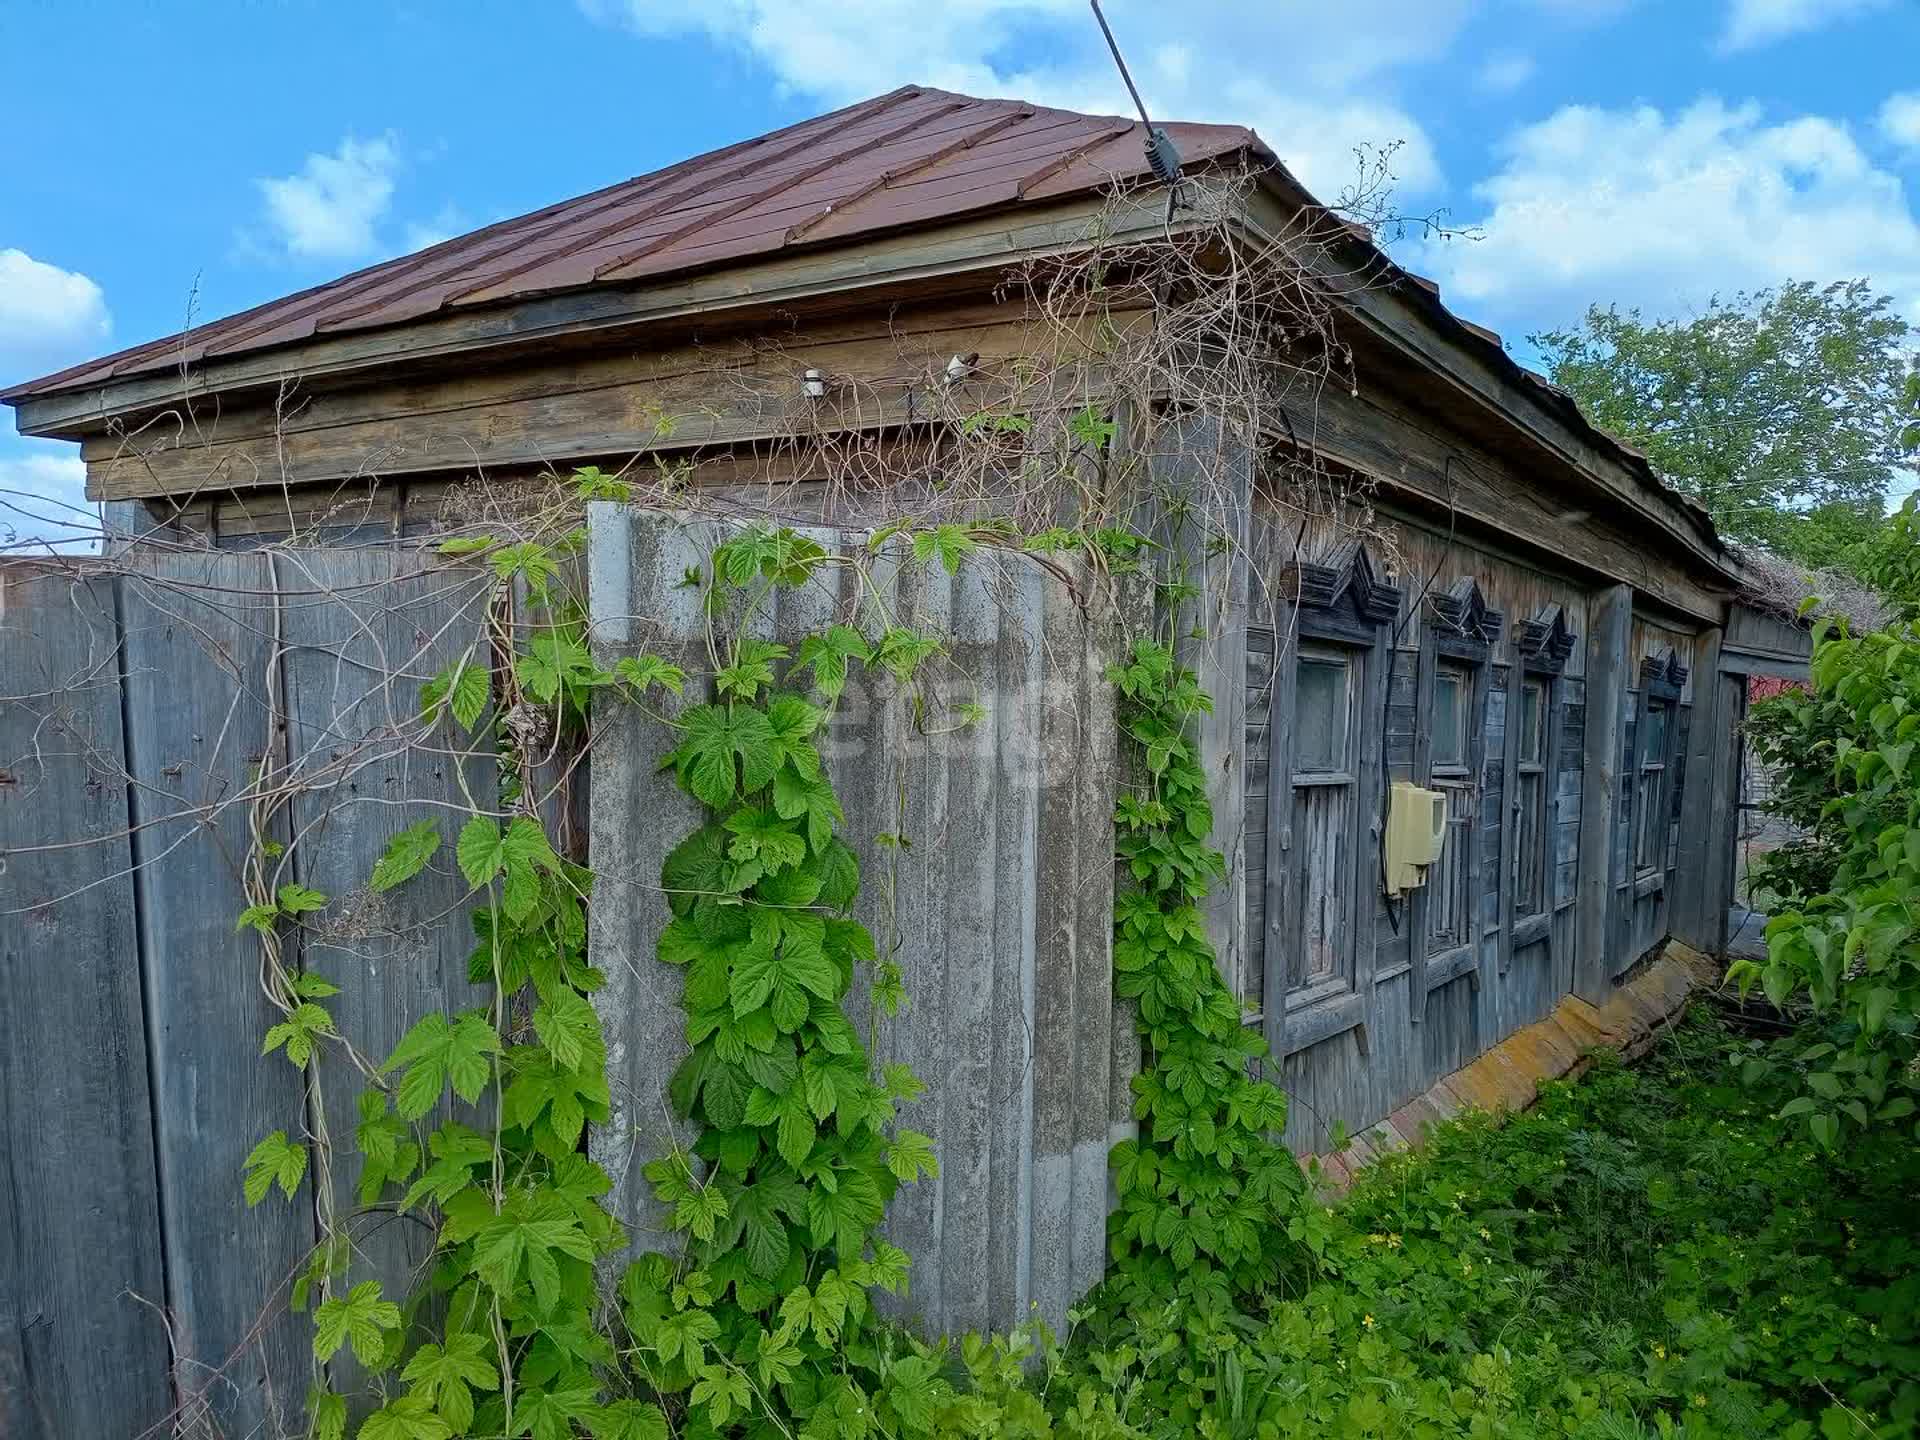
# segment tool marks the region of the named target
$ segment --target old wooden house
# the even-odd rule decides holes
[[[1727,913],[1736,750],[1745,676],[1804,668],[1804,634],[1743,606],[1739,566],[1700,507],[1663,485],[1650,466],[1379,250],[1364,229],[1340,225],[1313,245],[1339,379],[1282,400],[1221,464],[1216,544],[1198,550],[1205,640],[1194,656],[1217,703],[1203,738],[1228,874],[1210,913],[1223,970],[1271,1044],[1297,1150],[1326,1151],[1337,1129],[1362,1132],[1574,994],[1598,1003],[1671,936],[1714,951]],[[700,492],[814,525],[859,526],[872,503],[842,481],[870,460],[873,483],[939,467],[939,431],[956,428],[953,392],[1012,367],[1033,347],[1033,267],[1105,246],[1171,242],[1193,215],[1150,171],[1140,124],[910,86],[7,391],[21,433],[80,442],[90,497],[109,503],[116,530],[234,552],[275,539],[341,545],[436,534],[554,471],[646,463],[679,503]],[[1208,220],[1254,247],[1326,214],[1249,129],[1169,124],[1190,187],[1218,181],[1231,206]],[[1419,885],[1391,887],[1384,842],[1396,781],[1439,796],[1442,840]],[[1367,525],[1322,543],[1287,488],[1301,469],[1362,484]],[[1017,1319],[1040,1282],[994,1289],[958,1273],[949,1321]],[[1105,1120],[1060,1142],[1104,1157]],[[996,1199],[977,1212],[983,1225],[1023,1224]],[[838,478],[810,469],[828,444],[842,447]],[[1187,396],[1179,423],[1206,426],[1206,405]],[[922,970],[945,964],[930,924]]]

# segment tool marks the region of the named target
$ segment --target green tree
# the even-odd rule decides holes
[[[1898,445],[1904,452],[1920,452],[1920,361],[1916,361],[1915,367],[1907,377],[1903,390],[1898,415],[1900,430]]]
[[[1647,320],[1636,310],[1593,306],[1578,327],[1532,335],[1554,382],[1572,394],[1596,423],[1645,453],[1665,480],[1703,502],[1727,538],[1770,548],[1806,565],[1844,564],[1858,546],[1874,538],[1902,451],[1903,396],[1909,373],[1911,327],[1862,279],[1819,286],[1806,281],[1716,300],[1692,320]]]

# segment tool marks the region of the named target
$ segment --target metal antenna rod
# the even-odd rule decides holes
[[[1154,126],[1098,0],[1090,0],[1090,4],[1117,67],[1139,113],[1145,133],[1145,153],[1149,167],[1156,178],[1173,189],[1181,177],[1181,156],[1166,131]],[[1175,202],[1170,195],[1169,215]]]
[[[1098,0],[1090,0],[1090,4],[1117,67],[1139,113],[1143,124],[1151,130],[1151,122],[1141,97]]]

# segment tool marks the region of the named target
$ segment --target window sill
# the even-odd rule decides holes
[[[1465,975],[1478,973],[1479,947],[1475,944],[1468,944],[1427,957],[1425,979],[1426,990],[1430,993]]]
[[[1366,1049],[1364,1025],[1366,1016],[1365,996],[1349,991],[1287,1011],[1280,1047],[1280,1058],[1284,1059],[1356,1028],[1362,1031],[1362,1050]]]
[[[1514,920],[1512,946],[1516,950],[1539,943],[1550,936],[1552,916],[1544,911]]]
[[[1664,891],[1666,878],[1665,873],[1657,869],[1639,874],[1633,883],[1633,889],[1636,900]]]

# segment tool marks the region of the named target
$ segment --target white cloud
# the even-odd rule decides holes
[[[1431,140],[1393,96],[1395,70],[1443,58],[1468,16],[1469,0],[1385,0],[1359,7],[1246,5],[1240,0],[1194,0],[1177,7],[1116,0],[1105,8],[1155,118],[1251,124],[1311,187],[1330,197],[1356,177],[1355,145],[1403,142],[1395,167],[1405,188],[1429,191],[1441,179]],[[721,0],[693,7],[680,0],[580,0],[588,13],[651,37],[696,33],[762,63],[784,90],[838,105],[911,82],[985,96],[1008,96],[1097,113],[1131,113],[1130,101],[1083,0],[976,0],[964,5],[933,5],[920,0],[853,0],[796,11],[790,0]]]
[[[56,371],[101,353],[111,336],[111,319],[101,287],[88,276],[36,259],[18,248],[0,248],[0,388]],[[0,555],[57,550],[92,551],[98,534],[97,510],[84,499],[85,467],[74,445],[21,438],[14,433],[11,410],[0,406]]]
[[[1501,169],[1474,187],[1483,239],[1417,247],[1414,265],[1438,277],[1464,314],[1523,332],[1576,319],[1590,302],[1616,302],[1666,313],[1704,302],[1711,294],[1799,279],[1821,281],[1864,276],[1920,322],[1920,223],[1898,177],[1873,165],[1843,125],[1815,115],[1766,124],[1758,107],[1705,99],[1672,115],[1647,106],[1622,111],[1573,106],[1512,134],[1503,144]]]
[[[95,548],[99,527],[96,507],[84,498],[85,466],[75,449],[12,438],[10,424],[0,434],[0,555],[43,552],[50,548],[68,551],[90,551]]]
[[[1881,133],[1892,143],[1920,154],[1920,91],[1893,94],[1883,103],[1878,116],[1878,123]]]
[[[1734,51],[1751,48],[1824,27],[1887,6],[1891,0],[1731,0],[1721,43],[1724,50]]]
[[[1507,94],[1525,84],[1535,73],[1536,65],[1531,56],[1507,52],[1490,55],[1482,64],[1476,75],[1476,82],[1483,91],[1494,94]]]
[[[111,333],[111,322],[102,288],[86,275],[35,259],[18,248],[0,249],[0,388],[79,362],[101,349]]]
[[[395,137],[389,135],[363,142],[348,136],[332,154],[309,153],[301,170],[293,175],[256,181],[264,199],[268,221],[291,256],[306,259],[356,259],[372,254],[378,247],[376,228],[390,206],[400,159]]]

